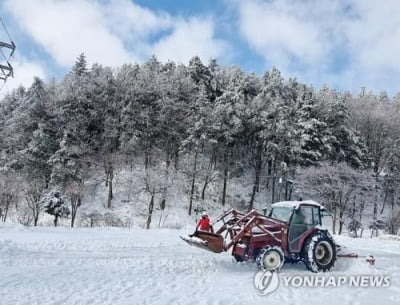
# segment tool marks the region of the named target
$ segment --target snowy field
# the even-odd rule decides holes
[[[372,267],[365,263],[363,259],[341,259],[330,274],[347,276],[361,274],[389,275],[391,279],[391,286],[387,288],[306,288],[280,287],[272,294],[265,296],[258,295],[253,284],[253,278],[257,270],[253,263],[236,263],[228,253],[216,254],[192,247],[180,240],[179,235],[189,233],[189,230],[160,229],[156,230],[104,228],[82,228],[78,229],[41,227],[37,228],[26,228],[21,226],[0,224],[0,305],[27,304],[31,305],[64,304],[207,304],[286,304],[333,304],[337,305],[356,304],[400,304],[400,241],[384,239],[352,239],[341,237],[335,239],[361,255],[373,255],[377,258],[376,266]],[[303,264],[284,265],[281,274],[302,275],[309,275]]]

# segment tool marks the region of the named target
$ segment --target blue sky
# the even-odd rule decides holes
[[[6,24],[18,50],[12,61],[15,71],[15,78],[8,81],[6,89],[13,89],[20,83],[29,87],[34,75],[47,79],[62,77],[70,68],[79,54],[85,52],[90,63],[98,62],[102,64],[117,67],[126,62],[143,62],[153,54],[163,61],[172,60],[185,63],[195,55],[199,55],[205,63],[211,58],[216,58],[221,64],[241,66],[244,70],[261,75],[275,65],[287,77],[294,77],[317,88],[325,83],[334,88],[356,92],[364,86],[378,93],[384,89],[392,96],[400,90],[400,2],[396,0],[235,0],[72,0],[1,0],[0,5],[0,15]],[[0,30],[0,39],[7,40],[4,31]]]

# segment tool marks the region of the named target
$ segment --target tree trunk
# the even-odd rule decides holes
[[[192,212],[193,200],[194,193],[195,187],[196,172],[197,166],[197,158],[198,154],[197,152],[195,153],[193,169],[192,179],[191,188],[190,197],[189,208],[188,215],[190,216]]]
[[[260,146],[257,150],[257,158],[255,168],[255,178],[252,193],[251,198],[249,204],[248,211],[251,211],[253,208],[256,191],[257,193],[259,190],[260,177],[262,166],[262,158],[261,154],[262,152]]]
[[[179,148],[176,148],[174,155],[174,169],[177,170],[178,170],[179,164]]]
[[[266,187],[268,190],[270,181],[272,174],[272,160],[270,160],[272,159],[268,160],[267,165],[267,176]]]
[[[224,163],[223,180],[223,184],[222,201],[222,206],[224,206],[226,202],[226,193],[227,189],[228,171],[228,159],[227,152],[225,152],[224,155]]]
[[[224,170],[223,182],[223,186],[222,201],[222,206],[224,206],[226,202],[226,196],[227,186],[228,174],[228,170],[227,166]]]
[[[160,215],[158,226],[160,228],[161,228],[161,224],[163,215],[163,210],[161,210]]]
[[[217,147],[214,147],[213,152],[213,167],[216,168],[217,166],[217,155],[218,151]]]
[[[356,210],[356,195],[354,195],[353,200],[353,204],[352,209],[351,216],[352,220],[354,218],[355,220]]]
[[[149,167],[151,162],[150,149],[148,130],[147,130],[146,133],[146,137],[144,146],[145,160],[145,169],[147,170]],[[149,123],[147,121],[147,128],[148,129],[148,125]]]
[[[374,202],[373,211],[373,219],[376,220],[377,220],[377,211],[378,207],[377,203],[378,197],[376,197]]]
[[[333,209],[333,217],[332,230],[333,234],[336,234],[336,226],[337,212],[337,208],[335,203],[332,204],[334,204]]]
[[[13,198],[14,197],[10,194],[7,193],[3,195],[4,200],[1,202],[0,203],[3,203],[5,207],[3,212],[0,208],[0,221],[1,219],[4,223],[6,221],[9,209],[10,206]]]
[[[286,178],[285,181],[285,200],[290,200],[290,183]]]
[[[34,226],[36,227],[38,223],[39,213],[35,213],[34,216]]]
[[[104,162],[105,176],[106,178],[105,183],[105,187],[108,187],[109,175],[108,167],[107,162]]]
[[[274,203],[275,203],[275,196],[276,180],[276,161],[274,158],[273,162],[272,177],[272,183],[271,198],[271,202]]]
[[[343,220],[344,213],[344,209],[340,209],[339,214],[339,229],[338,234],[341,235],[344,223],[344,218]]]
[[[281,201],[282,193],[282,188],[283,180],[282,176],[281,176],[278,181],[278,201]]]
[[[260,186],[260,178],[262,167],[262,145],[260,144],[257,149],[257,153],[256,168],[256,179],[255,184],[256,188],[256,192],[259,192]]]
[[[40,200],[41,192],[36,190],[29,190],[27,194],[26,199],[29,209],[31,210],[34,222],[34,226],[37,226],[38,221],[40,212],[40,203],[39,205]]]
[[[71,228],[75,227],[74,226],[75,221],[78,208],[81,206],[81,200],[80,195],[74,194],[70,196],[71,206]]]
[[[151,199],[148,207],[148,215],[146,223],[146,229],[149,229],[150,227],[152,216],[154,205],[154,189],[151,195]]]
[[[108,168],[108,191],[107,206],[109,210],[111,207],[113,196],[113,186],[114,170],[113,166],[110,161]]]
[[[7,198],[5,209],[3,217],[3,222],[5,222],[7,218],[10,204],[10,200]]]
[[[381,210],[380,211],[380,215],[382,215],[384,211],[385,207],[388,197],[389,190],[388,187],[385,187],[384,195],[384,199]]]
[[[76,214],[77,213],[71,212],[71,228],[75,227],[74,226],[75,218]]]
[[[254,183],[252,192],[249,204],[248,211],[251,211],[253,208],[254,200],[257,189],[256,184]]]
[[[214,152],[210,158],[209,164],[208,166],[206,175],[202,190],[201,194],[201,198],[204,202],[205,196],[205,192],[207,187],[209,183],[209,181],[212,171],[214,159]]]
[[[55,215],[54,222],[55,227],[57,227],[58,221],[58,215]]]
[[[338,235],[341,235],[344,223],[344,221],[343,223],[340,219],[339,221],[339,228]]]
[[[162,196],[160,204],[160,209],[163,210],[165,209],[168,191],[169,176],[170,160],[170,155],[168,147],[167,149],[166,158],[166,162],[164,175],[164,179],[162,192]]]
[[[145,152],[145,169],[147,170],[149,166],[149,161],[150,163],[149,156],[147,150]]]
[[[205,198],[205,192],[209,182],[209,177],[210,176],[206,175],[202,190],[201,194],[201,198],[203,202]]]
[[[382,205],[382,207],[380,211],[380,215],[382,215],[384,211],[386,203],[386,194],[385,197],[384,201]]]
[[[40,212],[40,207],[39,200],[41,199],[37,198],[35,202],[32,203],[32,207],[33,207],[32,211],[34,220],[34,226],[37,226],[38,221]]]
[[[392,213],[393,213],[395,201],[395,193],[394,190],[391,194],[391,209]]]
[[[365,206],[365,201],[360,201],[359,214],[359,221],[361,224],[362,220],[362,217]]]
[[[378,197],[379,199],[378,190],[378,173],[376,173],[375,182],[375,190],[376,196],[374,201],[373,212],[373,219],[376,220],[377,220],[378,206]]]

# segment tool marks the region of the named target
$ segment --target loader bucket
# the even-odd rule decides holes
[[[202,231],[197,231],[193,234],[188,236],[181,236],[182,239],[190,245],[217,253],[223,252],[224,250],[224,240],[222,236],[218,234]]]

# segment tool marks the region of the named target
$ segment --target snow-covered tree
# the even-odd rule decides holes
[[[160,80],[162,68],[162,64],[154,56],[141,66],[138,72],[132,71],[128,82],[131,87],[126,93],[126,102],[122,111],[121,124],[121,146],[124,153],[128,155],[136,154],[144,158],[144,163],[145,167],[150,166],[153,160],[152,156],[155,149],[154,145],[159,138],[160,126],[158,121],[160,113],[160,101],[161,93]]]
[[[315,165],[320,161],[327,158],[328,154],[330,151],[329,143],[331,136],[330,130],[328,129],[328,125],[324,120],[320,109],[321,104],[314,95],[314,94],[311,88],[305,88],[304,92],[298,97],[297,104],[298,109],[296,113],[295,134],[296,139],[298,139],[298,144],[299,150],[296,158],[297,163],[308,166]]]
[[[373,191],[374,181],[372,172],[363,172],[353,168],[345,163],[332,164],[325,162],[315,167],[302,168],[297,177],[297,186],[299,190],[303,195],[302,197],[313,198],[320,202],[332,212],[334,218],[332,231],[336,234],[336,224],[339,223],[338,233],[341,234],[346,218],[350,215],[353,219],[355,213],[352,209],[356,204],[355,200],[369,200],[368,203],[373,204],[370,200]]]
[[[0,173],[0,221],[6,222],[10,210],[13,205],[16,209],[18,206],[18,198],[22,188],[20,183],[24,181],[15,171],[11,170],[1,170]]]
[[[338,162],[346,162],[352,166],[357,167],[363,167],[367,166],[368,156],[368,151],[359,133],[353,124],[353,118],[346,100],[346,95],[341,94],[334,90],[331,90],[325,85],[317,94],[318,99],[320,99],[321,103],[322,114],[330,132],[329,145],[329,158]]]
[[[73,226],[77,210],[81,204],[83,195],[79,190],[84,190],[84,184],[89,174],[90,170],[96,162],[95,158],[95,154],[99,149],[99,142],[101,126],[98,125],[98,117],[101,110],[96,100],[92,98],[89,84],[90,76],[85,57],[82,53],[69,73],[60,85],[60,92],[57,98],[56,104],[59,109],[59,118],[60,130],[58,135],[59,146],[56,152],[52,156],[49,161],[52,166],[51,182],[63,190],[75,190],[72,192],[68,192],[72,211],[71,226]]]
[[[111,204],[113,197],[113,190],[114,176],[117,160],[117,155],[120,145],[120,119],[122,107],[119,94],[118,86],[111,69],[102,67],[101,65],[95,64],[91,70],[88,79],[88,92],[89,98],[93,107],[90,115],[91,121],[88,127],[92,139],[91,146],[95,160],[104,167],[105,177],[105,184],[108,189],[107,202],[107,207],[111,209]]]
[[[399,121],[393,118],[397,115],[391,109],[388,103],[382,101],[377,97],[371,93],[362,92],[359,96],[352,97],[352,96],[346,98],[346,102],[349,107],[350,111],[352,117],[350,121],[352,125],[359,133],[368,150],[370,160],[370,164],[373,168],[374,171],[378,176],[386,166],[389,155],[388,148],[392,145],[391,137],[388,136],[393,133],[395,129],[394,122]]]
[[[235,161],[234,154],[238,151],[239,143],[243,138],[244,132],[245,107],[246,107],[243,91],[242,93],[240,86],[245,77],[245,73],[240,69],[236,67],[232,67],[227,76],[228,77],[227,86],[221,96],[217,98],[217,99],[210,115],[213,122],[211,129],[212,139],[218,145],[218,149],[221,160],[220,164],[222,165],[223,180],[222,197],[221,201],[222,205],[225,205],[226,199],[226,193],[229,173],[233,168]]]
[[[45,212],[49,214],[54,216],[54,225],[57,226],[59,217],[60,218],[67,217],[70,215],[70,211],[67,204],[65,199],[60,190],[54,189],[53,189],[42,197],[41,201],[43,205],[44,209]]]

